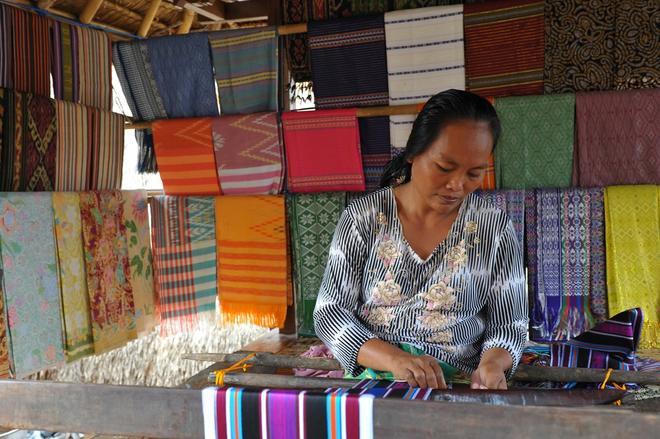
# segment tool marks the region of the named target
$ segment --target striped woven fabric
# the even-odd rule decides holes
[[[440,91],[448,89],[465,89],[464,45],[463,40],[463,5],[452,5],[385,13],[385,33],[387,49],[387,66],[389,89],[389,105],[411,104],[423,102]],[[408,139],[415,116],[390,116],[390,136],[393,147],[404,148]]]
[[[283,155],[278,122],[276,113],[260,113],[255,114],[214,118],[212,124],[215,156],[222,193],[228,195],[258,195],[277,194],[281,192],[284,179]]]
[[[9,7],[4,4],[0,4],[0,29],[3,29],[0,32],[0,87],[5,88],[13,88],[13,83],[12,55],[13,51],[13,23],[12,14]]]
[[[8,339],[7,326],[5,317],[4,296],[2,285],[2,279],[0,274],[0,379],[7,379],[10,375],[9,345]]]
[[[212,55],[216,81],[220,98],[221,113],[225,114],[250,113],[277,111],[277,81],[278,61],[277,32],[275,27],[214,32],[208,34]]]
[[[94,146],[92,150],[90,184],[91,190],[109,190],[121,188],[122,180],[124,145],[124,116],[116,113],[86,107],[87,111],[93,112],[94,128]]]
[[[312,22],[308,23],[308,32],[312,71],[315,104],[317,108],[333,108],[363,106],[386,105],[388,100],[387,68],[385,46],[385,35],[382,14],[373,16]]]
[[[250,323],[268,327],[283,327],[287,309],[288,263],[286,232],[285,202],[283,196],[254,196],[250,197],[224,196],[215,198],[216,208],[216,232],[218,255],[218,281],[222,321],[232,323]]]
[[[13,58],[11,62],[13,66],[13,88],[18,91],[33,93],[45,97],[50,96],[50,65],[51,59],[50,20],[45,17],[12,8],[6,8],[4,12],[13,15]]]
[[[58,100],[55,102],[57,117],[57,130],[58,142],[55,187],[55,191],[83,191],[91,189],[89,179],[91,172],[91,146],[94,145],[93,112],[87,111],[86,107],[75,103]]]
[[[63,100],[71,102],[79,102],[79,96],[78,77],[79,73],[78,64],[78,46],[77,33],[72,25],[55,20],[52,24],[53,41],[52,72],[54,97],[58,100]]]
[[[79,103],[104,110],[112,111],[112,76],[111,72],[112,62],[111,42],[107,32],[76,26],[73,29],[75,33],[75,45],[77,49],[76,66],[78,71],[76,83],[79,88]]]
[[[154,255],[154,269],[161,321],[161,335],[167,335],[195,329],[201,322],[213,320],[217,295],[215,220],[215,206],[213,198],[159,196],[152,199],[151,208],[152,244]]]
[[[17,190],[18,186],[14,187],[15,163],[16,159],[20,164],[20,150],[22,129],[21,128],[22,124],[17,122],[17,114],[22,116],[21,107],[21,94],[10,89],[0,88],[0,179],[0,191],[12,191]],[[17,175],[20,176],[20,167]],[[16,154],[16,148],[20,149]]]
[[[20,191],[52,191],[55,183],[57,144],[57,133],[56,114],[54,101],[46,97],[26,93],[23,121],[23,138],[24,142],[22,156],[21,182],[19,187]]]
[[[357,191],[365,191],[364,174],[360,150],[357,114],[355,109],[342,109],[340,110],[322,110],[311,112],[285,112],[282,117],[287,163],[287,175],[288,189],[292,192]]]
[[[220,189],[213,146],[211,118],[161,120],[153,124],[155,150],[157,155],[158,165],[165,192],[170,195],[220,195]]]
[[[467,88],[472,92],[485,96],[497,96],[543,94],[544,44],[544,2],[536,0],[498,0],[485,3],[475,3],[465,5],[464,23]]]
[[[369,191],[378,189],[380,184],[380,179],[385,167],[391,158],[390,144],[389,119],[387,116],[381,117],[359,118],[360,141],[362,154],[362,161],[364,170],[366,190]]]

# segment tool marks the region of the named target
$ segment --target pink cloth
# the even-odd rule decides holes
[[[332,378],[344,378],[344,370],[338,370],[332,371],[303,368],[294,368],[294,372],[295,376]],[[300,356],[310,358],[326,358],[333,359],[334,357],[328,348],[323,344],[315,345],[311,347]]]

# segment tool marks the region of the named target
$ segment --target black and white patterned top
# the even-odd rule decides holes
[[[469,373],[477,368],[482,352],[495,347],[506,349],[514,359],[514,367],[509,373],[510,377],[520,359],[527,335],[528,312],[522,252],[512,224],[505,213],[473,193],[465,199],[447,237],[425,261],[412,250],[403,235],[392,188],[385,188],[352,202],[341,216],[331,245],[328,262],[314,312],[315,330],[348,372],[357,376],[363,369],[357,362],[358,351],[365,342],[372,338],[413,345],[430,355]]]

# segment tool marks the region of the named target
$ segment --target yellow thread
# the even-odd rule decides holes
[[[609,368],[604,379],[604,380],[599,387],[599,389],[605,389],[605,387],[610,378],[611,374],[612,374],[613,370],[612,368]]]
[[[614,370],[610,367],[607,372],[604,380],[599,387],[599,389],[605,389],[605,387],[610,378],[611,374]],[[618,383],[612,382],[611,385],[615,388],[619,390],[627,390],[627,388],[625,384],[621,385],[616,384]],[[618,400],[614,402],[615,405],[620,406],[622,402],[620,401],[622,400]]]
[[[226,368],[214,372],[215,374],[215,385],[220,387],[224,386],[224,377],[226,373],[241,370],[245,373],[252,365],[246,363],[257,354],[256,353],[252,353],[247,355],[247,356]]]

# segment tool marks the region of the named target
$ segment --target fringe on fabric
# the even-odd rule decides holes
[[[246,303],[230,302],[232,303],[220,303],[220,322],[223,324],[253,324],[264,327],[271,328],[280,327],[286,318],[287,309],[287,305]]]

